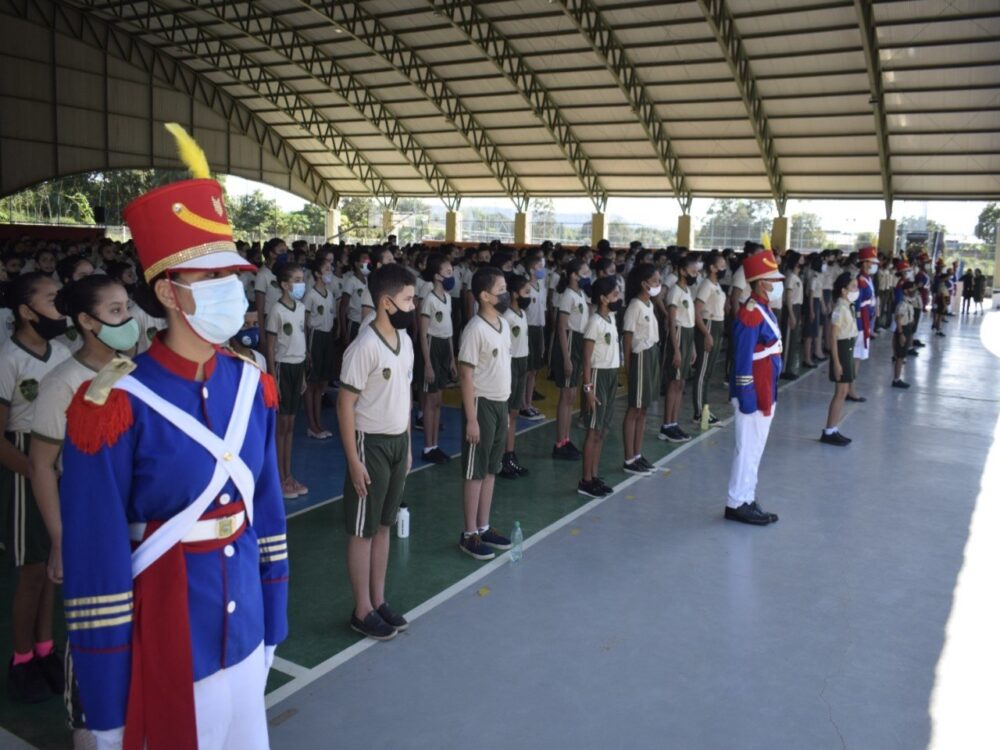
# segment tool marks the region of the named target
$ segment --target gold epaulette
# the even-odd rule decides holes
[[[230,347],[221,347],[225,352],[253,366],[259,370],[264,371],[255,360],[242,354]]]
[[[113,387],[121,378],[129,374],[136,368],[136,364],[129,358],[119,354],[114,358],[97,373],[93,379],[84,396],[86,402],[102,407],[107,401]]]
[[[756,304],[755,300],[751,297],[746,301],[745,306],[746,310],[752,312],[756,308]]]

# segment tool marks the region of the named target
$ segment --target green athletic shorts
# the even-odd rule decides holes
[[[463,409],[463,438],[462,457],[463,479],[468,480],[482,480],[489,474],[497,474],[501,469],[508,425],[508,403],[504,401],[495,401],[477,397],[475,401],[480,440],[478,444],[472,445],[465,440],[465,430],[466,422]]]
[[[659,344],[655,343],[649,348],[638,353],[632,352],[630,356],[628,379],[628,403],[629,407],[644,409],[648,407],[659,393],[660,369],[660,351]]]
[[[578,388],[582,379],[582,364],[583,334],[578,332],[570,331],[570,357],[572,365],[572,372],[568,378],[566,377],[562,352],[558,342],[554,345],[551,360],[551,374],[558,388]]]
[[[511,358],[511,394],[508,400],[508,411],[519,411],[523,406],[525,388],[529,357],[525,357]]]
[[[275,363],[279,399],[278,414],[287,416],[295,415],[300,411],[302,402],[302,387],[306,372],[306,361],[298,363],[289,363],[279,362]]]
[[[837,339],[837,346],[839,358],[842,367],[842,375],[840,379],[835,378],[833,369],[834,365],[834,361],[832,357],[830,359],[829,374],[830,381],[836,383],[854,383],[854,357],[853,355],[856,337],[848,339]]]
[[[359,498],[351,481],[349,471],[345,478],[344,493],[344,520],[347,533],[357,537],[372,538],[381,526],[390,526],[394,524],[401,504],[405,482],[410,444],[409,435],[405,433],[394,435],[355,432],[358,454],[371,479],[366,497]]]
[[[618,386],[618,369],[602,369],[592,370],[592,377],[597,404],[590,414],[586,426],[591,430],[606,431],[610,425],[615,406],[615,402]]]
[[[309,383],[315,383],[328,382],[333,380],[335,372],[335,338],[332,330],[327,332],[312,329],[309,340],[310,346],[309,368],[306,376]]]
[[[11,471],[4,467],[0,467],[0,508],[5,509],[6,542],[8,549],[14,551],[10,561],[17,568],[27,565],[47,563],[51,545],[50,538],[32,492],[30,481],[23,475]],[[26,456],[30,450],[31,434],[22,432],[7,432],[4,437]]]
[[[670,335],[666,336],[663,371],[665,384],[672,381],[686,381],[691,375],[692,365],[691,361],[695,327],[685,328],[681,327],[678,336],[681,363],[679,368],[673,367],[673,345]]]
[[[419,347],[415,346],[414,378],[418,392],[429,393],[436,393],[443,390],[450,379],[451,348],[450,339],[429,337],[429,352],[431,364],[435,376],[433,384],[425,382],[425,366],[422,351]]]
[[[544,326],[528,326],[529,353],[527,370],[532,371],[536,371],[542,369],[545,364],[544,352],[545,346]]]

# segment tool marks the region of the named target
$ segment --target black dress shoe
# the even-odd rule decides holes
[[[854,397],[856,396],[847,395],[846,400],[854,402],[863,403],[867,401],[866,397],[860,396]]]
[[[802,367],[809,369],[815,369],[819,366],[818,365],[813,363],[806,363],[802,362]]]
[[[63,658],[54,649],[47,657],[35,657],[40,672],[54,694],[60,695],[64,692],[65,686],[65,679]]]
[[[799,377],[796,373],[786,372],[780,375],[779,377],[784,380],[793,381],[797,380]]]
[[[763,512],[753,504],[745,503],[738,508],[726,507],[724,515],[725,519],[753,525],[763,526],[771,523],[770,515]]]
[[[15,666],[12,658],[9,664],[7,685],[8,697],[12,702],[23,703],[38,703],[49,699],[53,693],[42,672],[37,657],[29,661]]]
[[[762,513],[770,518],[770,522],[773,523],[777,522],[779,520],[779,516],[777,514],[765,511],[759,507],[759,506],[755,500],[751,505],[752,508]]]
[[[846,447],[851,441],[838,432],[830,434],[823,432],[820,438],[820,442],[823,443],[842,447]]]

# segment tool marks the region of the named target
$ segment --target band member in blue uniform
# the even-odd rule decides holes
[[[759,464],[766,444],[776,404],[778,379],[782,370],[782,337],[777,319],[769,306],[769,300],[779,298],[783,293],[783,277],[771,251],[764,251],[745,259],[743,266],[751,297],[740,306],[733,323],[734,370],[730,379],[729,392],[735,408],[735,448],[725,514],[726,519],[756,525],[765,525],[778,521],[778,515],[763,511],[756,502],[756,489]]]
[[[181,155],[197,179],[165,185],[137,199],[124,210],[149,287],[169,325],[134,362],[118,357],[79,389],[68,410],[60,494],[63,529],[64,593],[68,635],[86,719],[101,748],[176,750],[180,748],[262,750],[268,747],[264,687],[275,646],[285,639],[288,567],[284,509],[275,456],[275,382],[254,364],[220,348],[243,326],[247,300],[237,272],[248,267],[234,247],[219,183],[208,178],[208,166],[200,149],[178,126],[167,125],[181,145]]]

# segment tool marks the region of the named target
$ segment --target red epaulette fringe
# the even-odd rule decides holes
[[[104,405],[96,405],[85,400],[85,396],[90,384],[89,380],[79,388],[67,410],[67,422],[66,435],[79,450],[87,454],[96,454],[100,449],[114,445],[120,436],[133,425],[133,415],[129,399],[124,391],[112,389]]]
[[[276,382],[273,376],[268,373],[262,372],[260,378],[263,391],[264,402],[267,407],[276,409],[278,406],[278,391]]]

